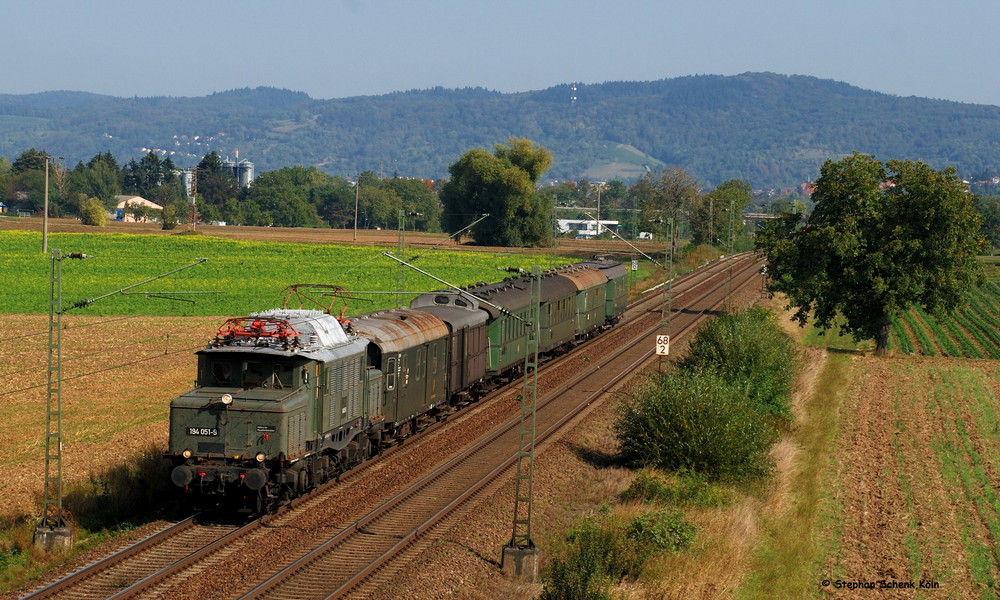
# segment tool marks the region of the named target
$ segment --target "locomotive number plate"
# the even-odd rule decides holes
[[[196,427],[187,427],[187,434],[193,436],[207,436],[216,437],[220,434],[218,428]]]

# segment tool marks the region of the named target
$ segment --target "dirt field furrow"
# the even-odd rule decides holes
[[[887,375],[896,376],[897,386],[896,396],[897,406],[897,417],[901,425],[898,435],[897,459],[905,469],[905,476],[902,481],[911,509],[911,518],[908,524],[907,547],[913,566],[912,578],[947,583],[949,592],[955,597],[974,597],[976,592],[966,550],[959,537],[941,534],[961,530],[964,516],[959,505],[951,495],[933,448],[934,441],[942,435],[942,416],[937,406],[929,402],[926,394],[905,393],[909,390],[930,389],[921,374],[904,365],[891,365],[892,369]]]
[[[168,400],[191,386],[194,376],[193,349],[203,347],[222,320],[203,317],[141,317],[108,321],[106,317],[73,317],[63,318],[63,473],[66,484],[86,479],[108,465],[120,462],[120,457],[134,455],[151,444],[165,446]],[[19,315],[8,317],[5,322],[13,324],[2,335],[12,343],[0,344],[0,360],[8,374],[0,390],[4,419],[0,420],[0,435],[10,444],[0,463],[8,474],[0,488],[5,496],[5,511],[34,513],[34,499],[40,495],[44,469],[42,442],[45,430],[47,315]],[[149,340],[140,349],[120,347],[138,339]]]
[[[995,598],[998,572],[996,531],[1000,531],[1000,503],[997,499],[998,414],[995,390],[995,370],[992,362],[933,358],[884,359],[858,355],[855,359],[856,376],[847,397],[836,459],[841,492],[838,543],[825,560],[826,572],[847,582],[884,582],[918,586],[882,590],[880,597]],[[921,591],[920,584],[932,586]]]
[[[897,483],[900,476],[894,457],[893,441],[897,433],[884,425],[895,423],[891,400],[893,396],[890,383],[876,372],[868,374],[855,384],[848,397],[847,413],[854,415],[852,423],[845,427],[842,439],[842,462],[847,468],[843,474],[843,499],[844,512],[839,556],[829,572],[836,573],[845,580],[875,581],[882,579],[902,580],[908,578],[911,566],[904,544],[909,516],[903,494]],[[868,402],[863,400],[872,397],[883,398],[878,402]]]

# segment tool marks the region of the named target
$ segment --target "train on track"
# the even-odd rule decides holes
[[[171,401],[168,457],[173,463],[170,479],[193,508],[257,514],[267,512],[355,466],[522,374],[528,334],[525,318],[530,308],[529,276],[517,275],[496,283],[420,294],[407,309],[392,309],[341,319],[321,311],[276,309],[227,320],[205,349],[198,351],[197,387]],[[618,323],[627,304],[627,269],[618,262],[597,258],[544,272],[540,280],[538,349],[541,354],[555,354]]]

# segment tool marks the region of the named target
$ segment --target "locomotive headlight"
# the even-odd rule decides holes
[[[226,393],[222,395],[221,400],[223,404],[228,406],[228,405],[232,404],[233,400],[233,398],[231,394]]]
[[[183,449],[182,454],[183,458],[187,459],[191,458],[193,452],[189,449]]]
[[[266,456],[264,452],[258,452],[255,456],[256,460],[261,463],[265,461]]]

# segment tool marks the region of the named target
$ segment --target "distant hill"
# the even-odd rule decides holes
[[[447,167],[471,147],[491,147],[514,136],[529,138],[553,152],[554,162],[547,179],[636,179],[644,170],[679,165],[708,187],[732,178],[746,179],[757,189],[792,187],[815,178],[822,162],[857,150],[887,158],[922,160],[937,168],[954,165],[964,177],[996,172],[1000,165],[1000,107],[882,94],[830,80],[765,73],[748,73],[735,76],[692,76],[648,82],[613,82],[591,85],[561,85],[539,91],[505,94],[480,88],[415,90],[375,96],[316,101],[304,93],[270,88],[232,90],[203,97],[120,98],[67,91],[22,95],[0,95],[0,154],[12,158],[31,147],[65,157],[68,167],[109,150],[122,164],[152,149],[170,152],[177,166],[192,166],[211,150],[252,161],[259,172],[292,165],[315,166],[331,174],[354,175],[361,171],[435,178],[447,176]]]

